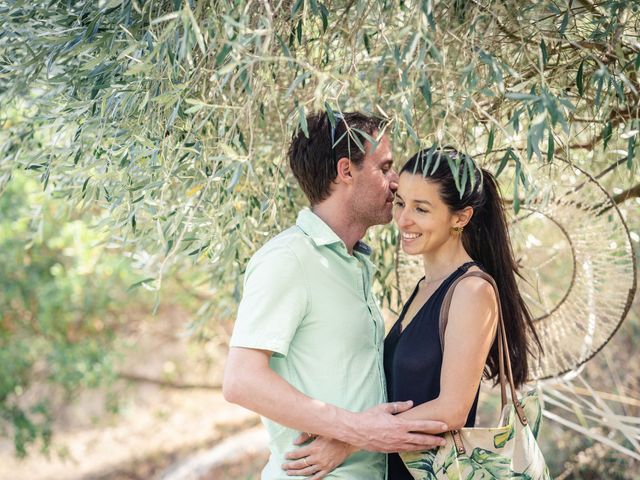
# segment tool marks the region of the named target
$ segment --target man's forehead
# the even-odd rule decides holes
[[[382,156],[391,156],[391,143],[389,138],[386,133],[378,138],[378,132],[374,132],[373,138],[377,140],[377,144],[372,144],[371,142],[367,142],[367,152],[369,155]]]

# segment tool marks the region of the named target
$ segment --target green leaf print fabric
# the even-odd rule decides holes
[[[462,428],[460,433],[467,453],[458,454],[452,435],[448,432],[445,436],[447,442],[445,446],[429,451],[401,453],[401,457],[415,480],[481,480],[500,479],[546,480],[551,478],[543,456],[536,441],[542,419],[542,411],[537,392],[533,389],[521,401],[528,421],[526,425],[522,425],[517,416],[513,405],[506,406],[503,425],[495,428]]]

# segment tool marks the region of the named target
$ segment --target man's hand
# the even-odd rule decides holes
[[[448,430],[447,425],[442,422],[427,420],[405,420],[394,415],[410,409],[413,404],[412,400],[404,402],[396,402],[378,405],[360,413],[354,413],[355,421],[350,423],[351,431],[347,442],[359,449],[386,453],[395,452],[416,451],[425,450],[445,445],[445,440],[438,435]]]
[[[340,465],[353,453],[358,450],[354,447],[341,441],[325,437],[320,437],[314,438],[303,432],[293,443],[298,446],[305,445],[295,450],[287,453],[285,457],[288,461],[281,466],[289,476],[307,476],[309,480],[320,480],[324,478],[331,472]],[[310,440],[312,440],[309,444],[303,445]]]

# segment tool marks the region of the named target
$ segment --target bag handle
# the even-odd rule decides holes
[[[440,310],[439,327],[439,332],[442,351],[444,354],[444,335],[448,320],[450,306],[455,288],[462,279],[474,276],[482,278],[489,282],[492,286],[495,292],[498,306],[498,313],[499,319],[497,329],[499,374],[499,378],[501,389],[501,405],[503,410],[507,402],[506,384],[509,383],[511,399],[516,411],[518,417],[522,425],[526,425],[528,422],[523,408],[519,400],[517,395],[513,378],[508,345],[502,312],[499,292],[495,281],[490,275],[483,271],[468,271],[454,281],[447,291]],[[456,436],[454,433],[454,441]]]

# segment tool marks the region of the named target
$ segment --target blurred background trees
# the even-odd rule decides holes
[[[82,389],[94,388],[114,380],[116,356],[114,342],[123,318],[119,301],[136,302],[135,296],[128,294],[127,287],[135,278],[128,259],[108,250],[105,236],[59,201],[48,200],[36,181],[18,173],[0,198],[0,309],[2,313],[0,327],[0,417],[4,423],[2,431],[8,433],[6,422],[11,426],[17,454],[24,455],[29,444],[37,441],[46,450],[50,439],[53,409]],[[63,388],[52,391],[47,387],[49,382]]]
[[[510,205],[516,213],[530,190],[546,180],[535,175],[543,162],[569,162],[597,177],[626,217],[638,248],[640,179],[638,164],[640,43],[638,1],[402,1],[376,0],[146,1],[140,0],[32,1],[6,0],[0,3],[0,251],[0,356],[0,414],[5,432],[13,434],[19,455],[35,440],[46,447],[51,435],[51,397],[42,394],[42,385],[52,385],[73,396],[73,392],[113,382],[125,305],[140,304],[155,312],[178,294],[191,310],[189,331],[195,340],[225,343],[240,292],[242,271],[249,256],[274,232],[290,224],[304,200],[288,173],[285,150],[293,131],[306,129],[304,118],[310,111],[366,110],[392,119],[391,134],[398,166],[421,146],[453,144],[498,173]],[[380,267],[376,288],[385,307],[397,308],[393,267],[396,238],[393,228],[378,228],[369,233]],[[569,437],[557,452],[556,474],[569,458],[576,476],[584,464],[596,472],[607,463],[585,462],[570,452],[601,452],[601,457],[620,455],[585,436]],[[597,390],[612,391],[621,398],[640,399],[632,365],[610,386],[608,370],[594,360],[587,376]],[[623,344],[609,360],[614,371],[626,363],[638,342],[637,310],[632,309]],[[634,402],[619,414],[638,416]],[[622,454],[621,476],[631,457]]]

